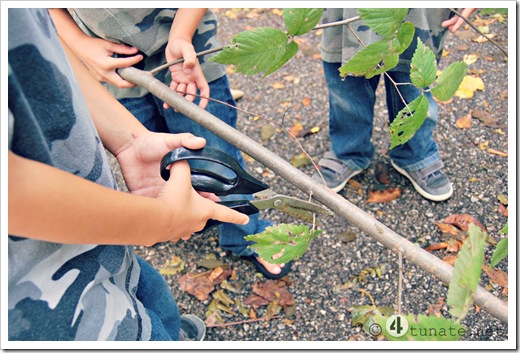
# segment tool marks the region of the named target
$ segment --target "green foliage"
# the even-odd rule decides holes
[[[271,68],[272,66],[277,65],[287,52],[287,34],[280,30],[268,27],[260,27],[249,31],[245,31],[238,34],[233,38],[232,43],[209,60],[224,64],[232,64],[236,66],[236,70],[248,76],[262,72]]]
[[[289,261],[300,258],[308,248],[313,239],[321,233],[321,230],[311,230],[306,226],[290,224],[278,224],[280,225],[267,227],[264,232],[244,237],[244,239],[255,242],[247,247],[253,250],[261,257],[270,263],[277,264],[286,263]]]
[[[391,144],[390,149],[405,143],[413,137],[416,132],[421,126],[425,120],[427,115],[429,104],[428,99],[425,95],[421,95],[402,109],[397,116],[392,122],[389,127],[389,130],[391,138]]]
[[[418,38],[417,47],[416,51],[415,51],[411,61],[410,77],[412,84],[419,88],[425,88],[430,85],[435,81],[436,77],[436,73],[437,69],[435,61],[435,56],[432,50],[428,47],[424,45],[420,38]]]
[[[281,67],[293,57],[297,52],[299,48],[298,44],[296,42],[292,41],[287,45],[285,52],[279,61],[268,69],[263,76],[264,77],[265,77],[279,69]]]
[[[438,100],[443,101],[447,101],[452,97],[459,87],[465,75],[467,70],[467,66],[465,62],[455,62],[448,66],[437,79],[437,85],[432,88],[431,92]]]
[[[352,312],[352,325],[355,326],[361,325],[364,331],[370,334],[375,334],[371,329],[371,326],[373,330],[373,325],[377,324],[378,320],[385,319],[390,316],[394,314],[394,309],[386,306],[378,307],[374,305],[367,306],[355,306],[348,310]]]
[[[484,256],[484,248],[486,245],[487,234],[471,222],[468,229],[468,237],[465,241],[457,258],[450,283],[446,302],[450,308],[450,314],[454,316],[459,323],[466,315],[473,302],[473,296],[476,291],[479,282]]]
[[[404,315],[409,325],[408,329],[404,335],[400,337],[394,337],[387,329],[387,319],[393,320],[393,318],[377,317],[377,322],[381,327],[386,338],[391,341],[455,341],[460,340],[461,336],[465,333],[465,327],[460,324],[442,317],[420,315],[416,316],[412,314]]]
[[[500,240],[497,245],[494,253],[490,262],[490,267],[492,268],[494,267],[502,260],[508,255],[508,222],[507,222],[503,229],[499,232],[506,234],[506,237]]]
[[[508,13],[508,8],[485,8],[480,11],[481,16],[482,15],[494,14],[498,14],[507,15]]]
[[[311,31],[318,23],[324,11],[323,7],[318,9],[284,9],[283,16],[287,32],[291,37],[305,34]]]
[[[385,38],[390,38],[395,36],[396,32],[401,26],[409,10],[406,8],[362,8],[357,10],[359,13],[361,18],[365,23],[368,26],[375,32]]]

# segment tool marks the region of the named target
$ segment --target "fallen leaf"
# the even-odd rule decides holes
[[[485,272],[487,276],[489,276],[491,280],[500,286],[504,288],[508,288],[508,274],[505,272],[495,268],[491,269],[485,265],[483,265],[482,268]]]
[[[367,201],[368,202],[388,202],[392,201],[396,199],[400,196],[401,192],[401,190],[397,188],[388,188],[388,189],[380,191],[368,191],[369,197]]]
[[[469,113],[465,115],[457,120],[455,124],[457,128],[462,129],[470,128],[472,125],[471,113]]]
[[[480,35],[472,39],[473,42],[478,43],[485,43],[489,41],[488,37],[489,38],[492,39],[497,35],[495,34],[486,34],[487,38],[484,36]]]
[[[207,269],[214,269],[218,267],[224,268],[225,267],[229,267],[228,265],[221,261],[216,259],[216,258],[215,254],[208,254],[205,259],[201,260],[197,265],[201,267],[203,267]]]
[[[271,86],[275,89],[284,89],[285,87],[285,85],[281,82],[278,81],[276,82]]]
[[[498,212],[503,215],[503,216],[508,217],[508,207],[504,206],[503,204],[499,204],[498,208]]]
[[[442,249],[447,249],[449,245],[449,243],[447,242],[439,242],[441,243],[430,244],[428,247],[424,248],[425,251],[430,252]]]
[[[283,10],[280,9],[276,9],[276,8],[272,10],[272,13],[278,16],[283,16]]]
[[[433,315],[439,318],[442,316],[441,313],[441,311],[445,305],[445,300],[443,297],[439,297],[436,302],[436,303],[430,305],[426,311],[426,314],[429,315]]]
[[[508,157],[508,153],[507,152],[503,152],[495,149],[489,148],[488,147],[487,152],[490,154],[492,154],[504,157]]]
[[[263,141],[266,141],[270,139],[276,132],[276,128],[274,126],[267,124],[269,125],[264,125],[262,126],[261,135]]]
[[[249,315],[250,318],[254,320],[258,319],[257,318],[255,311],[252,309],[254,308],[250,308]],[[267,305],[266,303],[265,305]]]
[[[465,56],[464,54],[463,61],[468,65],[470,65],[476,62],[478,58],[477,55],[473,54],[466,54]]]
[[[292,296],[288,291],[286,282],[278,280],[268,280],[264,282],[257,282],[253,284],[252,291],[256,295],[260,296],[268,301],[268,303],[274,300],[274,299],[278,299],[279,303],[282,307],[293,305],[294,301]]]
[[[387,164],[385,163],[377,163],[376,166],[376,171],[375,175],[378,182],[382,184],[387,185],[391,184],[391,182],[388,175],[389,169]]]
[[[303,126],[298,122],[297,122],[289,129],[289,133],[296,137],[298,137],[302,130],[303,130]]]
[[[312,98],[306,97],[302,99],[302,103],[304,107],[308,107],[306,106],[310,105],[311,101],[311,99]]]
[[[501,204],[506,205],[508,205],[508,196],[503,194],[499,194],[497,197],[497,198]]]
[[[474,224],[480,228],[485,232],[487,233],[487,231],[485,227],[474,217],[468,214],[453,214],[443,219],[443,223],[451,224],[459,228],[464,231],[467,231],[470,223]]]
[[[214,284],[209,280],[207,275],[202,276],[202,275],[195,273],[187,273],[189,274],[179,276],[178,281],[181,289],[194,296],[198,299],[202,301],[209,299],[209,294],[215,289]]]
[[[340,233],[338,237],[340,241],[345,243],[348,242],[354,241],[356,238],[357,234],[351,231],[345,231],[341,233]]]
[[[304,139],[305,138],[311,135],[315,134],[320,131],[320,127],[316,126],[312,127],[312,128],[302,131],[301,135]]]
[[[275,316],[279,314],[282,308],[278,303],[278,301],[276,300],[274,300],[268,304],[264,317],[265,321],[269,321]]]
[[[458,89],[455,93],[455,96],[468,99],[473,97],[474,93],[478,90],[484,90],[484,85],[483,80],[479,77],[469,76],[471,75],[466,75],[460,85]]]
[[[482,150],[486,150],[488,148],[489,142],[490,141],[485,141],[478,143],[478,148]]]
[[[163,266],[159,271],[162,275],[175,275],[179,273],[184,270],[185,266],[186,263],[179,256],[175,255],[174,255],[172,259],[166,262]]]
[[[357,189],[361,189],[363,188],[362,184],[355,180],[354,179],[350,179],[348,182],[348,184]]]
[[[450,254],[449,254],[443,257],[442,260],[443,261],[451,265],[451,266],[455,266],[455,262],[458,257],[458,255],[457,253],[453,254],[454,253]]]
[[[255,294],[251,294],[246,298],[244,299],[243,304],[252,306],[254,309],[258,309],[259,307],[268,305],[270,301],[260,296]],[[256,314],[255,317],[256,319]]]
[[[460,30],[455,33],[460,39],[465,40],[469,39],[474,37],[474,34],[473,30]]]
[[[311,164],[311,160],[309,158],[304,152],[301,153],[291,158],[291,163],[294,167],[299,168],[301,168]]]
[[[508,99],[508,90],[503,90],[505,91],[501,91],[499,95],[499,98],[502,99]]]
[[[477,119],[482,122],[485,126],[497,127],[497,123],[496,119],[492,117],[492,115],[488,112],[484,110],[475,109],[477,110],[471,110],[471,115],[472,117]]]
[[[212,282],[214,282],[224,271],[222,267],[215,267],[210,273],[208,277],[208,279]]]
[[[436,222],[434,223],[438,226],[442,233],[446,233],[450,234],[454,236],[458,236],[460,231],[459,230],[458,228],[451,224],[439,222]]]
[[[459,45],[455,48],[460,51],[465,51],[469,49],[469,47],[467,43],[464,43]]]

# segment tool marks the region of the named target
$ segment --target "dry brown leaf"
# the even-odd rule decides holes
[[[440,242],[442,243],[437,243],[429,245],[428,247],[424,248],[425,251],[430,252],[442,249],[444,249],[448,248],[449,244],[449,242]]]
[[[208,278],[207,274],[202,276],[200,273],[187,273],[189,274],[179,276],[178,281],[181,288],[188,293],[194,296],[198,299],[202,301],[207,300],[210,294],[214,289],[214,285]]]
[[[434,223],[438,226],[442,233],[446,233],[450,234],[454,236],[458,236],[459,234],[459,229],[458,229],[454,226],[451,224],[444,223],[440,222],[436,222]]]
[[[465,115],[457,120],[455,124],[457,128],[462,129],[470,128],[472,125],[472,119],[471,113],[469,113]]]
[[[311,99],[312,98],[306,97],[302,99],[302,103],[304,107],[308,107],[306,106],[310,105],[311,101]]]
[[[357,189],[361,189],[363,188],[362,184],[355,180],[354,179],[350,179],[348,182],[348,184]]]
[[[396,199],[400,196],[401,192],[401,190],[397,188],[388,188],[388,189],[380,191],[368,191],[369,197],[367,201],[368,202],[380,203],[381,202],[388,202],[392,201]]]
[[[487,38],[481,35],[478,36],[472,39],[473,42],[478,43],[485,43],[489,41],[488,37],[489,38],[492,39],[497,35],[495,34],[486,34]]]
[[[377,163],[376,166],[376,171],[375,175],[378,182],[382,184],[387,185],[391,184],[388,174],[389,169],[387,164],[385,163]]]
[[[248,296],[248,297],[244,299],[243,304],[252,306],[254,309],[258,309],[259,307],[268,305],[270,301],[260,296],[255,294],[252,294]]]
[[[483,265],[482,268],[485,272],[488,277],[494,282],[500,286],[504,288],[508,288],[508,274],[505,272],[501,270],[494,268],[491,269],[485,265]]]
[[[451,224],[459,228],[464,231],[468,230],[469,224],[472,223],[476,225],[481,228],[481,229],[487,233],[487,231],[485,227],[474,217],[468,214],[453,214],[443,219],[443,223]]]
[[[254,320],[258,319],[257,318],[257,316],[254,310],[252,309],[254,308],[250,308],[249,315],[250,318]]]
[[[498,212],[503,215],[503,216],[508,217],[508,207],[504,206],[503,204],[499,204],[498,208]]]
[[[455,262],[458,256],[458,254],[456,253],[451,253],[453,254],[449,254],[443,257],[442,260],[443,261],[451,265],[451,266],[455,266]]]
[[[302,132],[303,128],[302,124],[298,122],[297,122],[289,129],[289,133],[296,137],[298,137],[301,132]]]
[[[279,304],[283,307],[289,306],[295,304],[292,296],[289,292],[287,288],[287,283],[283,281],[277,280],[268,280],[264,282],[257,282],[253,284],[252,291],[255,294],[264,298],[269,302],[273,301],[275,299],[279,299]]]
[[[492,154],[504,157],[508,157],[508,153],[507,152],[503,152],[495,149],[489,148],[488,147],[487,152],[490,154]]]
[[[443,297],[439,297],[436,302],[436,303],[430,305],[426,311],[426,314],[429,315],[433,315],[439,318],[442,316],[440,312],[442,312],[441,311],[445,305],[445,300]]]
[[[271,86],[275,89],[280,89],[280,90],[285,88],[285,85],[281,82],[278,81],[276,82]]]
[[[451,253],[458,253],[463,244],[461,241],[455,240],[451,240],[453,241],[448,242],[449,244],[447,248],[446,247],[446,252]]]
[[[479,120],[486,126],[497,127],[497,123],[496,119],[492,117],[492,116],[488,111],[476,109],[471,111],[471,116]]]
[[[209,275],[208,278],[211,282],[214,282],[224,271],[222,267],[217,267],[213,269]]]

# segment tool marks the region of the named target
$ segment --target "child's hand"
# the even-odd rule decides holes
[[[183,57],[185,62],[170,66],[172,80],[170,88],[186,98],[188,100],[193,102],[196,97],[197,89],[200,90],[200,96],[206,98],[201,98],[199,105],[203,110],[207,106],[210,93],[209,86],[204,76],[193,46],[190,42],[183,39],[174,39],[169,41],[166,50],[166,59],[169,62]],[[164,106],[167,110],[169,107],[165,102]]]
[[[106,82],[121,88],[128,88],[135,87],[136,85],[123,79],[117,74],[116,70],[120,68],[125,68],[134,65],[143,60],[143,55],[137,54],[138,50],[137,48],[115,43],[102,39],[96,38],[84,37],[73,49],[76,54],[87,67],[93,76],[99,81]],[[126,55],[135,55],[122,58],[113,58],[114,53]]]
[[[455,33],[465,22],[462,18],[456,15],[450,19],[443,22],[442,22],[441,26],[444,28],[448,28],[450,32]],[[462,10],[461,15],[467,18],[477,9],[475,8],[466,8]]]

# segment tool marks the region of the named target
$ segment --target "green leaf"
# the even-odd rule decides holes
[[[349,75],[360,76],[365,76],[366,78],[370,78],[381,73],[389,70],[398,65],[398,54],[394,51],[390,50],[390,42],[387,40],[382,40],[371,44],[360,50],[345,63],[339,70],[342,77]]]
[[[255,243],[247,247],[252,249],[261,257],[270,263],[277,264],[286,263],[292,260],[297,259],[303,255],[308,248],[311,242],[321,231],[312,231],[306,226],[287,224],[278,224],[280,225],[267,227],[264,232],[244,237],[244,239]]]
[[[432,50],[427,46],[423,44],[420,38],[418,39],[417,47],[412,58],[411,63],[410,74],[411,82],[417,87],[422,89],[430,85],[435,81],[436,77],[437,68],[436,63],[435,56]]]
[[[497,245],[494,253],[490,262],[490,268],[494,267],[502,260],[508,255],[508,237],[505,237],[499,241]]]
[[[479,227],[472,223],[468,227],[468,238],[465,240],[457,258],[450,283],[446,302],[450,308],[450,314],[454,316],[459,321],[463,319],[466,315],[473,302],[473,296],[476,291],[479,282],[484,256],[484,250],[487,234]]]
[[[372,325],[376,324],[379,319],[385,319],[384,316],[389,317],[393,315],[395,311],[393,308],[384,306],[379,307],[372,305],[367,306],[354,306],[348,310],[352,313],[352,325],[356,326],[360,325],[366,333],[372,334],[370,329]]]
[[[398,114],[389,127],[389,131],[391,139],[391,144],[390,149],[405,143],[413,137],[416,132],[421,126],[425,120],[427,115],[429,104],[427,97],[425,95],[421,95],[409,104],[408,102],[408,107],[404,107]]]
[[[307,33],[311,31],[318,23],[321,17],[324,10],[323,8],[310,9],[302,8],[293,8],[291,9],[283,9],[283,15],[284,21],[289,35],[292,36],[302,35]]]
[[[508,233],[508,221],[507,221],[505,226],[499,231],[499,233],[506,234],[507,237]]]
[[[272,66],[267,70],[263,76],[263,78],[269,75],[277,70],[281,67],[293,57],[297,52],[299,48],[298,44],[296,42],[292,41],[287,45],[286,50],[279,62]]]
[[[392,37],[399,28],[406,17],[408,13],[408,8],[364,8],[360,9],[357,9],[362,19],[373,31],[386,38]]]
[[[268,27],[260,27],[249,31],[245,31],[238,34],[233,38],[232,43],[210,59],[210,61],[214,61],[222,64],[231,64],[235,65],[237,71],[247,76],[256,74],[268,69],[279,62],[286,52],[287,42],[287,34],[280,30]]]
[[[392,40],[391,44],[390,49],[400,55],[409,47],[413,40],[415,31],[415,26],[410,22],[404,22],[398,29],[396,37]]]
[[[446,101],[450,99],[455,93],[459,87],[466,73],[467,69],[466,63],[462,62],[455,62],[448,66],[440,75],[437,80],[437,84],[431,91],[435,98],[441,101]]]
[[[434,316],[430,316],[420,315],[416,316],[412,314],[403,315],[408,323],[408,329],[404,335],[400,337],[394,337],[390,331],[389,333],[386,326],[388,320],[395,320],[395,318],[381,317],[377,317],[376,320],[383,330],[383,333],[386,338],[391,341],[459,341],[464,334],[466,330],[464,326],[458,323],[443,317],[438,318]],[[401,323],[402,327],[406,324]]]

